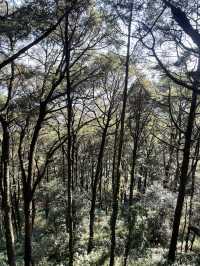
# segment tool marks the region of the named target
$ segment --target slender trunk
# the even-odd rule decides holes
[[[176,192],[177,190],[177,186],[179,181],[180,171],[180,162],[179,164],[180,151],[179,149],[181,145],[181,141],[182,133],[180,132],[178,132],[178,143],[177,141],[178,147],[176,151],[176,171],[174,176],[173,185],[173,191]],[[179,125],[181,128],[181,120],[179,117]]]
[[[197,100],[197,95],[195,89],[192,94],[192,99],[187,123],[187,127],[185,135],[185,143],[183,151],[183,157],[180,175],[180,182],[177,201],[174,216],[172,235],[169,250],[168,256],[168,260],[170,263],[175,261],[175,256],[178,238],[179,230],[180,223],[183,205],[184,201],[186,184],[187,184],[187,180],[189,164],[190,156],[191,142],[193,127],[195,119],[196,104]]]
[[[31,201],[27,199],[24,204],[25,223],[25,243],[24,258],[25,266],[29,266],[33,265],[32,262],[32,226],[31,209]]]
[[[95,213],[95,209],[97,193],[97,188],[101,173],[103,156],[104,152],[105,143],[110,120],[110,114],[107,119],[107,122],[103,131],[100,148],[99,152],[98,157],[95,175],[94,178],[92,185],[92,196],[90,212],[90,216],[89,233],[88,249],[88,253],[90,253],[92,251],[93,247],[94,227]]]
[[[12,220],[11,195],[10,197],[10,186],[9,165],[9,159],[10,141],[10,137],[8,127],[9,126],[7,122],[1,117],[1,123],[3,131],[2,149],[1,166],[1,170],[0,185],[2,197],[2,207],[3,215],[5,230],[6,245],[7,251],[8,263],[10,266],[14,266],[16,265],[15,244],[13,227]]]
[[[34,197],[32,200],[32,213],[31,211],[32,217],[32,228],[33,230],[35,220],[36,212],[36,203]]]
[[[65,52],[66,74],[66,82],[67,80],[66,90],[67,100],[66,98],[67,104],[67,134],[68,138],[67,143],[67,195],[68,202],[67,203],[68,228],[69,236],[69,266],[73,266],[74,248],[74,244],[73,223],[73,216],[72,211],[73,213],[72,191],[72,183],[73,179],[72,174],[72,117],[73,113],[72,106],[71,89],[70,70],[70,48],[69,23],[69,19],[67,11],[67,0],[66,3],[66,9],[65,30],[65,42],[64,46]]]
[[[99,208],[102,209],[102,183],[103,169],[103,165],[102,165],[100,174],[99,179]]]
[[[68,76],[67,95],[67,103],[68,107],[67,110],[68,111],[67,118],[67,132],[68,136],[67,147],[67,178],[68,176],[67,183],[67,187],[68,207],[68,213],[67,211],[68,217],[68,221],[69,239],[69,266],[72,266],[73,264],[73,256],[74,252],[73,247],[73,226],[72,203],[72,157],[71,159],[72,153],[72,146],[71,129],[72,109],[71,91],[69,78]]]
[[[127,264],[127,261],[130,249],[132,233],[134,225],[134,217],[132,217],[133,213],[132,215],[131,209],[133,200],[133,191],[135,179],[135,170],[137,155],[137,139],[136,142],[134,146],[132,158],[132,162],[131,177],[130,183],[129,200],[129,205],[128,222],[128,235],[127,235],[125,251],[124,258],[124,266],[128,265]]]
[[[127,102],[128,92],[129,69],[130,53],[131,28],[133,3],[132,5],[131,3],[131,8],[130,12],[128,30],[127,51],[125,69],[125,84],[123,94],[123,102],[121,115],[120,122],[119,144],[118,151],[117,160],[116,171],[116,175],[115,186],[113,195],[112,212],[110,225],[111,231],[111,240],[110,259],[110,266],[114,266],[115,255],[116,239],[116,224],[118,213],[118,202],[119,198],[120,182],[121,177],[120,168],[121,163],[122,153],[124,138],[124,133],[125,115]]]
[[[185,206],[185,210],[184,223],[182,235],[181,244],[181,254],[183,249],[184,237],[186,228],[187,220],[187,215],[188,209],[187,211],[188,208],[187,201],[186,199]]]
[[[19,239],[20,233],[20,229],[18,225],[19,225],[18,219],[19,215],[18,216],[19,210],[19,206],[17,198],[17,187],[15,171],[15,166],[14,161],[15,163],[14,154],[14,146],[13,144],[12,147],[12,159],[11,157],[12,165],[12,172],[13,192],[11,194],[11,198],[12,212],[12,216],[15,232],[17,239]],[[12,142],[14,145],[14,140],[12,140]]]
[[[33,192],[32,188],[33,182],[33,173],[34,159],[37,142],[42,125],[44,117],[45,117],[46,103],[41,103],[40,108],[39,116],[36,124],[34,130],[33,135],[30,146],[28,160],[28,166],[27,175],[24,169],[23,165],[21,165],[22,174],[23,186],[24,208],[25,223],[25,227],[24,254],[24,258],[25,266],[29,266],[33,265],[32,250],[32,231],[33,227],[32,220],[32,209]],[[21,155],[20,153],[20,160],[22,160]]]
[[[75,178],[74,180],[75,174],[75,152],[76,140],[76,136],[74,132],[72,132],[72,141],[71,156],[71,163],[72,179],[72,191],[74,191],[75,187]],[[72,131],[73,129],[73,122],[72,124]]]
[[[17,189],[17,193],[16,204],[17,208],[16,212],[17,214],[17,220],[19,232],[20,237],[21,236],[22,226],[22,224],[20,212],[20,199],[21,193],[20,182],[20,178],[18,174]]]
[[[186,252],[188,251],[188,246],[190,231],[190,226],[192,225],[191,223],[193,211],[193,201],[195,186],[195,176],[198,160],[198,159],[197,157],[196,160],[194,164],[193,166],[192,164],[193,169],[192,170],[192,177],[191,192],[189,206],[189,211],[188,224],[188,228],[186,236],[185,253]],[[199,152],[199,143],[200,145],[199,141],[198,141],[196,149],[196,155],[198,158]]]
[[[46,222],[48,220],[49,212],[49,193],[47,192],[45,199],[45,208],[44,209]],[[46,173],[46,181],[48,185],[49,182],[49,171],[47,166]]]
[[[63,183],[64,185],[66,181],[65,174],[65,155],[64,146],[63,144],[61,148],[62,150],[62,177]]]
[[[169,158],[166,165],[165,166],[165,177],[163,181],[163,187],[166,188],[169,186],[170,176],[171,164],[172,166],[174,152],[173,139],[173,133],[171,133],[170,141],[170,145],[171,145],[169,148]]]
[[[115,181],[115,173],[116,161],[117,149],[117,145],[118,129],[119,124],[116,120],[116,126],[114,140],[114,147],[113,156],[112,171],[112,195],[114,195]]]
[[[74,166],[74,177],[75,187],[78,187],[78,148],[76,145],[75,149],[75,153]]]
[[[81,163],[80,161],[81,164],[80,169],[81,167],[80,172],[80,188],[82,192],[84,189],[84,180],[85,166],[85,162],[83,158]],[[93,183],[93,179],[91,181],[92,185]],[[92,177],[93,178],[93,174]]]
[[[7,254],[8,260],[8,264],[11,266],[15,266],[16,264],[15,246],[14,241],[14,235],[12,221],[11,211],[7,208],[4,209],[5,212],[7,212],[7,214],[4,214],[4,223],[5,227],[6,241]]]
[[[95,162],[93,158],[93,154],[91,159],[92,161],[91,166],[92,164],[91,169],[91,184],[90,182],[91,187],[93,187],[94,181],[95,167]]]

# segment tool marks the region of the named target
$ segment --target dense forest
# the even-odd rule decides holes
[[[21,266],[45,266],[49,265],[72,266],[106,265],[113,266],[200,265],[200,178],[199,174],[200,144],[200,1],[195,0],[0,0],[0,7],[0,265]]]

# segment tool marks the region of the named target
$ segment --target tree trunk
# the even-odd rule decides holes
[[[182,234],[181,245],[181,252],[182,254],[184,239],[185,233],[187,221],[187,216],[188,208],[187,201],[186,199],[185,206],[185,211],[184,222]]]
[[[112,212],[110,225],[111,231],[111,239],[110,260],[110,266],[114,266],[115,255],[116,239],[116,224],[118,213],[118,202],[119,198],[120,182],[121,177],[120,168],[121,163],[122,153],[124,138],[124,131],[125,117],[127,101],[128,93],[129,68],[130,54],[130,47],[131,33],[132,11],[133,7],[133,3],[131,3],[128,30],[127,51],[125,69],[125,82],[123,94],[123,102],[121,115],[120,122],[119,144],[118,151],[117,160],[116,171],[116,175],[115,186],[113,195]]]
[[[74,252],[73,247],[73,224],[72,205],[73,205],[72,200],[72,157],[71,159],[72,153],[72,141],[71,132],[72,112],[72,108],[71,91],[69,78],[68,76],[67,94],[67,107],[68,105],[67,112],[68,112],[67,117],[67,133],[68,137],[67,146],[67,187],[68,207],[67,213],[68,217],[68,221],[69,239],[69,266],[73,266],[73,256]]]
[[[187,182],[188,171],[189,165],[190,155],[191,143],[193,127],[195,119],[196,104],[197,100],[197,95],[195,89],[192,94],[192,99],[187,123],[187,127],[185,135],[185,143],[183,151],[183,157],[180,175],[180,182],[177,201],[174,216],[172,235],[169,250],[168,256],[168,260],[170,263],[175,261],[175,256],[177,244],[180,223],[183,206],[185,194],[185,190]]]
[[[66,86],[66,93],[67,97],[66,101],[67,105],[67,137],[68,135],[67,144],[67,200],[68,198],[67,207],[68,224],[69,240],[69,266],[73,266],[74,249],[74,245],[73,220],[73,216],[72,211],[73,213],[72,191],[72,183],[73,181],[72,172],[72,121],[73,109],[72,105],[71,90],[70,69],[70,47],[69,26],[69,19],[67,11],[67,0],[66,2],[66,9],[65,30],[65,41],[64,46],[65,52],[66,74],[66,79],[67,83]]]
[[[117,144],[118,132],[118,128],[119,124],[116,119],[116,126],[115,130],[114,143],[113,159],[112,166],[112,195],[114,195],[115,185],[115,170],[116,164],[117,148]]]
[[[2,197],[2,208],[4,221],[5,231],[6,245],[7,251],[8,263],[10,266],[14,266],[16,265],[15,244],[13,228],[12,221],[12,210],[11,206],[10,187],[9,165],[10,154],[9,156],[10,141],[10,137],[8,127],[9,126],[7,122],[1,116],[1,123],[3,131],[2,149],[1,166],[1,174],[0,185]]]
[[[134,145],[134,146],[132,158],[132,162],[131,177],[130,183],[129,198],[129,205],[128,222],[128,235],[126,241],[125,253],[124,258],[124,266],[128,265],[127,264],[127,261],[129,253],[131,242],[131,238],[134,225],[134,220],[132,216],[131,210],[133,199],[133,191],[135,179],[135,170],[137,155],[137,138]]]
[[[31,208],[31,201],[26,198],[24,205],[25,223],[25,237],[24,258],[25,266],[29,266],[33,265],[32,262],[32,225]]]
[[[107,121],[102,134],[101,144],[99,152],[98,157],[97,163],[96,170],[92,186],[92,196],[90,212],[90,216],[89,233],[88,249],[88,253],[90,253],[92,251],[93,247],[94,227],[95,213],[95,209],[97,193],[97,188],[101,173],[102,169],[102,163],[104,151],[105,144],[107,133],[108,128],[109,126],[111,110],[109,110],[110,112],[108,113],[110,113],[107,118]]]
[[[188,246],[190,232],[190,228],[192,225],[191,223],[193,211],[193,201],[195,186],[195,177],[198,160],[199,152],[199,146],[200,144],[199,139],[196,147],[195,156],[198,158],[195,158],[195,161],[192,165],[192,177],[191,192],[189,206],[189,211],[188,224],[188,228],[187,232],[186,237],[185,252],[187,252],[189,247]]]

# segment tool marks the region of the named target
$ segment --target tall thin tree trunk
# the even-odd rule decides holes
[[[67,84],[66,83],[67,107],[67,137],[68,135],[67,144],[67,197],[68,200],[67,205],[68,203],[67,210],[68,221],[69,243],[69,266],[73,266],[74,248],[74,242],[73,223],[73,216],[72,211],[73,213],[72,207],[73,209],[72,194],[72,183],[73,179],[72,174],[72,117],[73,113],[72,106],[71,90],[70,69],[70,56],[71,58],[70,52],[69,21],[69,17],[67,11],[67,6],[68,4],[66,0],[66,10],[65,31],[65,42],[64,46],[65,52],[66,74],[66,78]]]
[[[184,222],[182,234],[181,245],[181,252],[182,254],[184,239],[185,233],[187,221],[187,216],[188,208],[187,201],[186,199],[185,206],[185,211]]]
[[[117,159],[116,172],[116,178],[115,182],[112,206],[112,211],[110,227],[111,229],[111,239],[110,260],[110,266],[114,266],[115,255],[116,239],[116,224],[118,213],[118,202],[119,198],[120,182],[121,177],[120,168],[121,163],[122,153],[124,138],[124,133],[125,115],[127,102],[128,92],[129,69],[130,53],[131,28],[133,3],[131,3],[128,30],[127,51],[125,69],[125,84],[123,94],[123,102],[120,121],[120,125],[119,142]]]
[[[25,249],[24,258],[25,266],[29,266],[33,265],[32,262],[32,225],[31,208],[31,201],[27,199],[29,198],[27,196],[24,205],[25,223]]]
[[[10,138],[8,126],[9,126],[7,122],[1,116],[1,123],[3,131],[2,149],[1,164],[1,170],[0,185],[2,197],[2,207],[3,215],[5,230],[6,245],[7,251],[8,263],[10,266],[14,266],[16,265],[15,244],[13,227],[12,220],[11,195],[10,197],[10,186],[9,165],[9,161],[10,157],[9,153],[10,147]]]
[[[46,107],[47,103],[42,102],[40,106],[39,115],[37,122],[34,129],[33,135],[30,146],[28,158],[28,166],[27,175],[26,173],[23,165],[21,151],[21,147],[19,153],[21,164],[22,175],[23,185],[24,209],[25,223],[25,229],[24,254],[24,258],[25,266],[29,266],[33,265],[32,250],[32,231],[33,227],[32,220],[32,208],[33,192],[32,188],[33,178],[33,171],[34,161],[35,151],[39,134],[40,131],[42,126],[42,123],[46,113]]]
[[[66,183],[65,168],[65,156],[64,143],[61,148],[62,152],[62,179],[64,185]]]
[[[97,189],[98,183],[101,177],[100,177],[102,170],[102,163],[104,151],[105,143],[110,120],[111,110],[109,110],[109,114],[108,115],[106,124],[103,131],[102,136],[100,148],[98,156],[96,170],[93,182],[91,186],[92,188],[92,196],[90,212],[90,216],[89,233],[88,249],[88,253],[90,253],[92,251],[93,247],[94,227],[95,213],[95,209],[97,193]]]
[[[185,194],[185,190],[187,182],[189,164],[192,134],[195,119],[195,115],[197,99],[197,94],[195,88],[192,94],[192,99],[187,123],[187,127],[185,135],[185,143],[183,151],[183,157],[181,169],[180,174],[180,182],[177,201],[174,216],[172,235],[169,250],[168,256],[168,260],[170,263],[175,261],[175,256],[177,245],[179,230],[180,223],[182,212]]]
[[[196,147],[195,156],[198,158],[195,158],[195,161],[193,165],[192,163],[192,177],[191,192],[189,205],[188,226],[186,237],[185,252],[187,252],[189,247],[188,246],[190,231],[191,222],[192,218],[193,210],[193,201],[195,186],[195,177],[198,160],[199,152],[199,146],[200,144],[199,139]]]
[[[129,198],[129,205],[128,222],[128,235],[127,235],[125,251],[124,258],[124,266],[128,265],[127,264],[127,261],[129,253],[131,242],[132,233],[134,225],[134,218],[136,217],[132,217],[131,209],[133,200],[133,191],[135,179],[135,170],[137,155],[137,141],[135,141],[132,158],[132,162],[131,177],[130,183]]]
[[[112,169],[112,195],[114,195],[115,185],[115,174],[116,162],[117,150],[117,146],[118,130],[119,124],[116,120],[116,125],[114,139],[114,146],[113,150],[114,148],[113,154]]]

